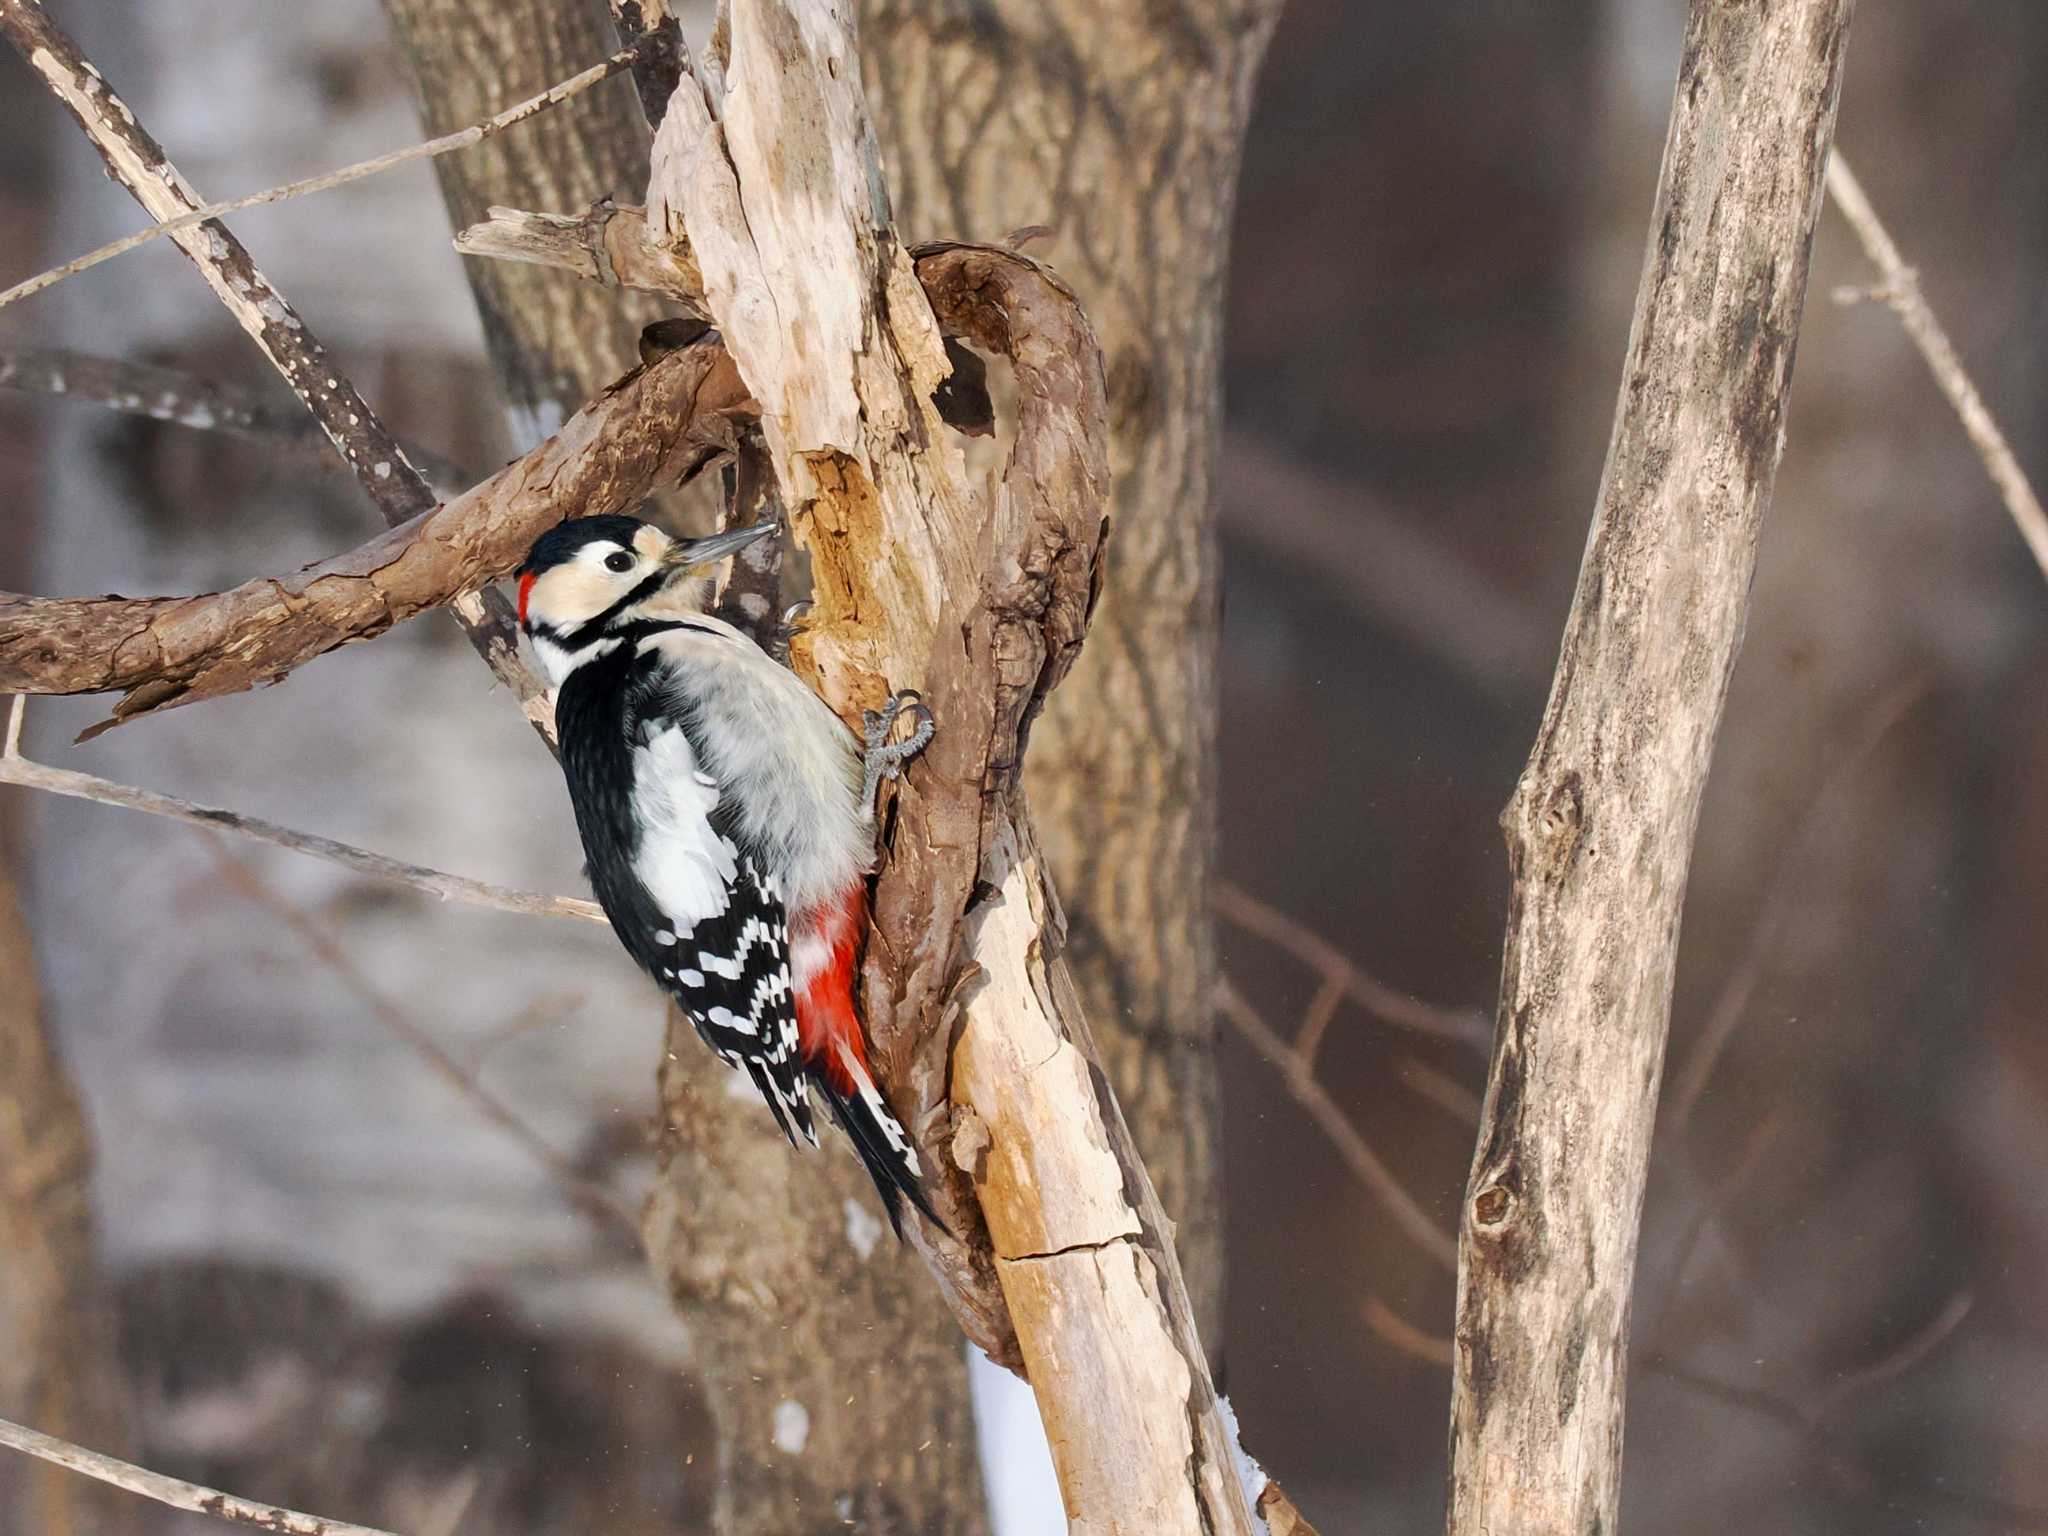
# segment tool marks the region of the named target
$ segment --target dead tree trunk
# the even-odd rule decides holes
[[[1033,249],[1073,284],[1107,359],[1115,539],[1089,648],[1051,703],[1033,741],[1031,805],[1068,911],[1071,964],[1112,1079],[1177,1236],[1200,1328],[1213,1349],[1219,1337],[1222,1247],[1217,1084],[1212,1050],[1215,679],[1220,610],[1213,488],[1221,414],[1222,299],[1239,159],[1257,69],[1279,7],[1277,0],[1207,0],[1168,9],[1127,0],[1005,0],[979,6],[872,0],[863,5],[863,61],[901,223],[922,236],[994,241],[1026,225],[1049,227]]]
[[[1630,1293],[1684,894],[1702,788],[1746,615],[1758,533],[1773,483],[1853,0],[1794,0],[1759,8],[1693,1],[1607,468],[1547,709],[1531,756],[1503,818],[1514,879],[1493,1063],[1461,1227],[1448,1529],[1456,1536],[1508,1530],[1551,1536],[1615,1530],[1619,1490]]]
[[[724,1070],[707,1061],[686,1020],[671,1016],[661,1072],[660,1176],[644,1225],[650,1263],[690,1328],[692,1368],[717,1424],[717,1521],[722,1536],[770,1536],[857,1519],[879,1530],[978,1536],[987,1520],[959,1333],[910,1259],[877,1223],[862,1170],[834,1146],[825,1156],[794,1159],[759,1104],[728,1096]],[[601,4],[541,0],[386,0],[411,59],[428,128],[444,132],[530,94],[618,46]],[[676,308],[528,264],[473,259],[467,264],[496,366],[513,408],[537,412],[539,425],[605,387],[631,359],[637,321]],[[511,134],[436,163],[458,228],[482,219],[491,204],[579,212],[605,196],[635,202],[646,188],[649,136],[632,92],[619,81]],[[751,1175],[771,1169],[772,1190]]]

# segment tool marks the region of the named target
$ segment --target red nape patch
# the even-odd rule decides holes
[[[520,622],[524,624],[527,619],[529,596],[536,579],[536,573],[528,572],[520,577],[518,587],[518,614]]]

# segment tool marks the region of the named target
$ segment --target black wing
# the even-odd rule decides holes
[[[747,1070],[789,1138],[816,1142],[789,972],[787,919],[780,890],[739,839],[730,807],[713,782],[694,767],[704,759],[689,710],[664,684],[661,660],[622,648],[580,666],[563,685],[556,705],[562,760],[584,845],[593,889],[625,949],[685,1010],[701,1037],[727,1064]],[[657,896],[657,888],[690,890],[691,910]],[[689,878],[662,880],[662,871],[679,869]]]

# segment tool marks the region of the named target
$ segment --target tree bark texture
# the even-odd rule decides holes
[[[827,0],[736,0],[698,77],[675,93],[656,138],[646,224],[664,244],[686,241],[704,279],[706,302],[761,407],[764,436],[793,526],[811,556],[816,611],[792,648],[797,666],[844,716],[906,682],[924,690],[941,727],[891,805],[862,989],[878,1067],[927,1163],[928,1189],[952,1230],[916,1224],[916,1235],[971,1336],[1000,1350],[1002,1323],[1014,1321],[1074,1528],[1098,1533],[1252,1529],[1166,1220],[1101,1071],[1065,963],[1063,926],[1020,792],[1018,766],[1028,726],[1075,658],[1096,594],[1106,468],[1101,354],[1071,292],[1037,264],[1004,250],[937,245],[913,262],[896,232],[866,105],[850,9]],[[978,486],[937,405],[955,378],[948,333],[1010,359],[1018,393],[1017,437],[997,480]],[[991,1267],[1009,1317],[987,1303]]]
[[[661,1074],[663,1176],[647,1211],[649,1260],[692,1328],[692,1364],[718,1424],[718,1528],[724,1536],[841,1530],[856,1517],[875,1530],[976,1535],[987,1528],[959,1335],[894,1241],[875,1229],[871,1192],[856,1163],[835,1146],[823,1157],[794,1158],[758,1103],[728,1096],[726,1078],[674,1017]],[[386,0],[412,61],[428,128],[442,132],[610,51],[612,23],[592,0]],[[648,180],[648,130],[663,104],[643,71],[642,107],[621,83],[608,86],[478,149],[436,162],[457,228],[483,220],[492,204],[577,212],[602,199],[638,200]],[[472,259],[469,269],[495,362],[512,404],[557,419],[617,374],[642,320],[699,306],[656,303],[537,266]],[[694,264],[660,269],[664,287],[700,288]],[[639,25],[662,25],[666,5],[612,8]],[[772,1197],[732,1169],[767,1170],[780,1188]]]
[[[1050,228],[1031,248],[1076,289],[1107,359],[1114,533],[1088,649],[1036,728],[1030,781],[1033,812],[1066,906],[1073,972],[1118,1095],[1171,1219],[1204,1338],[1217,1338],[1222,1280],[1218,1098],[1212,1044],[1215,674],[1220,609],[1213,490],[1221,412],[1222,299],[1239,158],[1258,63],[1280,7],[1275,0],[1209,0],[1167,8],[1131,0],[995,0],[995,4],[869,0],[863,6],[863,62],[901,226],[921,237],[995,241],[1026,225]]]
[[[0,863],[0,1415],[66,1438],[118,1445],[125,1440],[111,1408],[120,1390],[108,1351],[111,1323],[98,1299],[98,1267],[89,1208],[90,1142],[79,1102],[44,1028],[34,954],[7,868]],[[40,1536],[82,1536],[134,1528],[129,1502],[57,1468],[14,1462],[0,1479],[0,1533]]]
[[[1683,899],[1702,790],[1747,611],[1758,533],[1772,489],[1853,0],[1779,0],[1757,7],[1693,0],[1608,462],[1547,708],[1530,758],[1503,817],[1514,879],[1492,1068],[1461,1225],[1448,1528],[1456,1536],[1508,1530],[1557,1535],[1614,1531],[1619,1497],[1629,1300]]]
[[[691,1370],[705,1390],[717,1432],[715,1518],[720,1536],[832,1536],[850,1529],[895,1536],[978,1536],[989,1528],[958,1328],[932,1292],[913,1251],[891,1236],[865,1172],[836,1135],[826,1134],[821,1150],[800,1155],[778,1133],[758,1097],[735,1092],[745,1081],[710,1063],[688,1019],[671,1012],[660,1084],[662,1133],[657,1145],[659,1176],[642,1224],[649,1255],[689,1329]]]
[[[618,47],[617,34],[601,0],[384,0],[413,77],[423,125],[432,135],[455,131],[602,59]],[[630,365],[638,328],[659,312],[642,301],[623,304],[561,274],[474,260],[465,265],[494,367],[515,417],[516,447],[523,452]],[[609,196],[637,196],[644,183],[649,136],[630,82],[614,79],[515,131],[433,162],[455,227],[476,222],[492,204],[577,210]]]
[[[903,528],[886,515],[866,466],[835,443],[871,440],[957,472],[930,429],[906,436],[900,410],[925,394],[940,418],[974,436],[991,426],[980,385],[925,352],[915,392],[878,377],[872,417],[777,466],[806,492],[794,524],[809,541],[823,611],[798,639],[801,662],[847,710],[891,680],[917,679],[945,727],[914,765],[892,809],[865,968],[864,1003],[882,1077],[937,1172],[927,1188],[950,1232],[912,1229],[967,1335],[1004,1364],[1030,1363],[1071,1510],[1119,1529],[1152,1530],[1162,1516],[1146,1495],[1194,1492],[1213,1528],[1236,1530],[1247,1516],[1218,1475],[1231,1459],[1167,1221],[1100,1064],[1064,958],[1065,926],[1018,793],[1024,732],[1074,659],[1097,590],[1108,420],[1099,349],[1071,293],[1046,269],[1011,251],[940,243],[917,248],[915,270],[944,333],[1009,360],[1016,389],[1016,438],[982,526],[958,523],[958,497],[903,508]],[[815,327],[763,309],[756,296],[786,291],[761,275],[753,230],[776,226],[743,214],[700,123],[655,150],[662,178],[696,201],[718,259],[702,269],[752,378],[771,382],[762,410],[774,451],[790,456],[790,423],[816,407]],[[600,284],[627,281],[622,271],[564,254],[562,218],[503,209],[463,240],[513,259],[563,264]],[[871,281],[817,284],[813,301],[849,306],[871,318],[837,330],[865,335],[880,297]],[[640,213],[619,208],[582,221],[618,250],[654,242]],[[1150,1400],[1140,1437],[1098,1432],[1133,1396]],[[807,271],[812,244],[776,234],[777,257]],[[665,188],[648,213],[674,247],[679,236]],[[1138,1441],[1155,1450],[1144,1481],[1129,1475]],[[1160,1448],[1155,1434],[1185,1421],[1187,1440]],[[962,552],[977,550],[981,571],[960,582]],[[678,265],[635,261],[642,282]],[[1134,1373],[1104,1343],[1149,1365]]]

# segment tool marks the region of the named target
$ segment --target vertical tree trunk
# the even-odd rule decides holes
[[[1511,1530],[1544,1536],[1613,1532],[1618,1508],[1629,1311],[1640,1214],[1670,1007],[1679,925],[1702,789],[1745,621],[1760,524],[1771,495],[1853,0],[1787,0],[1762,8],[1693,0],[1608,462],[1549,701],[1531,756],[1503,818],[1514,879],[1493,1062],[1461,1226],[1448,1529],[1456,1536]]]
[[[735,1079],[709,1058],[686,1021],[671,1015],[661,1075],[660,1177],[643,1224],[651,1264],[690,1329],[692,1366],[717,1423],[717,1527],[722,1536],[785,1536],[860,1528],[934,1536],[977,1536],[988,1528],[959,1332],[914,1262],[880,1224],[865,1174],[833,1138],[817,1156],[792,1153],[758,1100],[729,1093]],[[445,132],[537,90],[610,52],[618,43],[599,0],[385,0],[414,67],[428,128]],[[468,265],[495,363],[514,410],[529,409],[540,427],[608,384],[633,360],[638,322],[662,312],[658,302],[539,267],[476,259]],[[480,220],[492,204],[575,212],[606,196],[637,202],[647,183],[650,137],[630,85],[618,80],[501,138],[436,162],[457,228]]]
[[[62,1437],[118,1448],[123,1441],[112,1410],[118,1391],[109,1351],[110,1323],[98,1301],[98,1270],[89,1209],[90,1144],[81,1108],[44,1029],[33,949],[4,863],[0,863],[0,1415]],[[0,1479],[0,1532],[28,1536],[83,1536],[132,1528],[129,1502],[58,1468],[13,1461]]]
[[[977,1536],[988,1529],[959,1332],[912,1253],[890,1234],[864,1171],[837,1135],[827,1131],[819,1151],[800,1154],[787,1144],[744,1079],[711,1062],[689,1021],[672,1012],[661,1086],[664,1133],[659,1152],[660,1177],[643,1225],[650,1253],[690,1331],[692,1365],[706,1389],[718,1431],[716,1511],[720,1536],[807,1536],[849,1530],[922,1536]]]
[[[1048,225],[1051,234],[1032,249],[1071,282],[1098,333],[1108,366],[1114,523],[1104,590],[1081,661],[1053,698],[1033,738],[1029,791],[1068,912],[1071,960],[1118,1095],[1170,1217],[1203,1337],[1219,1338],[1222,1267],[1216,1076],[1212,1048],[1215,658],[1220,610],[1212,491],[1221,411],[1222,297],[1239,159],[1256,70],[1279,7],[1277,0],[1204,0],[1168,9],[1131,0],[998,0],[981,5],[871,0],[863,7],[863,64],[901,227],[916,236],[994,241],[1023,226]]]
[[[434,135],[457,130],[536,93],[614,51],[619,43],[601,0],[386,0],[385,7],[411,68],[425,128]],[[513,414],[521,451],[558,427],[562,419],[633,364],[638,325],[657,313],[646,301],[604,293],[561,273],[497,262],[466,263],[491,356]],[[650,138],[628,80],[615,79],[514,131],[434,162],[455,228],[478,221],[492,203],[576,211],[608,195],[636,200],[644,186]]]

